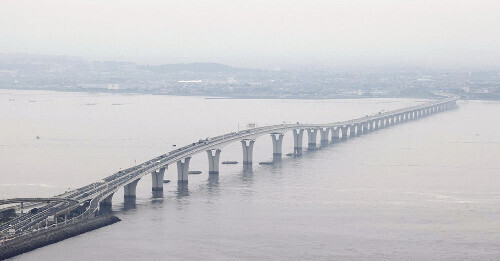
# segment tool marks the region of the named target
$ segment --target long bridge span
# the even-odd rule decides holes
[[[93,217],[101,207],[110,206],[115,192],[123,188],[125,199],[134,199],[136,195],[136,186],[140,179],[148,174],[152,176],[152,191],[163,191],[163,180],[165,170],[172,165],[177,166],[178,183],[185,185],[188,181],[188,173],[190,160],[193,155],[200,153],[206,153],[209,161],[209,175],[219,175],[220,155],[223,148],[227,145],[234,142],[241,142],[243,154],[243,164],[252,164],[254,143],[256,138],[265,135],[271,135],[273,146],[273,158],[282,157],[282,143],[285,133],[292,131],[294,139],[294,155],[301,155],[304,147],[302,143],[304,134],[307,133],[308,141],[307,148],[312,149],[316,148],[317,134],[320,133],[320,139],[321,143],[337,142],[358,136],[363,134],[424,117],[456,107],[457,97],[447,95],[443,95],[445,98],[418,105],[376,114],[346,121],[318,124],[279,124],[249,129],[200,140],[179,148],[127,169],[119,171],[101,180],[85,186],[48,199],[38,199],[47,203],[35,211],[30,211],[0,226],[0,238],[7,239],[33,232],[41,226],[48,225],[48,219],[56,223],[61,220]],[[3,200],[4,203],[15,203],[21,201],[17,200]],[[30,202],[36,201],[36,199],[24,199]]]

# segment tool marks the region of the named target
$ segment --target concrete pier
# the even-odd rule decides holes
[[[206,151],[207,153],[209,165],[209,174],[219,174],[219,165],[221,149],[216,149],[214,150],[208,150]]]
[[[302,153],[302,149],[303,133],[304,129],[295,129],[293,130],[294,142],[294,154],[297,155],[301,155]]]
[[[135,199],[136,197],[136,188],[138,183],[140,179],[141,178],[139,178],[124,186],[124,196],[125,200],[130,199]]]
[[[188,183],[188,178],[189,164],[191,157],[188,157],[184,159],[184,162],[180,161],[182,160],[177,161],[178,180],[178,183]]]
[[[271,136],[273,144],[273,158],[281,157],[282,155],[282,146],[283,136],[285,136],[281,133],[271,133]]]
[[[332,142],[336,142],[340,140],[341,138],[341,127],[336,127],[338,128],[333,128],[331,129],[332,133],[331,132],[332,137],[330,138],[332,138]]]
[[[347,139],[348,135],[348,131],[351,130],[351,138],[352,136],[352,132],[353,126],[351,125],[347,125],[342,127],[341,126],[342,139],[345,140]]]
[[[361,123],[357,123],[359,124],[356,124],[356,135],[361,135],[363,132],[363,128]]]
[[[318,129],[307,129],[308,137],[308,149],[316,149],[317,144],[316,146],[317,133]]]
[[[110,207],[112,204],[112,199],[114,195],[114,193],[112,193],[99,203],[100,207]]]
[[[380,124],[379,128],[381,129],[386,127],[386,118],[381,118],[380,120]]]
[[[243,152],[243,164],[252,164],[253,156],[253,148],[255,141],[253,140],[246,140],[246,139],[241,141]]]
[[[329,142],[329,135],[328,137],[330,129],[331,128],[322,128],[318,129],[320,130],[320,138],[321,136],[320,143],[323,145],[328,144]]]
[[[349,129],[349,137],[353,137],[356,136],[356,126],[354,125],[351,125],[347,126]],[[346,138],[347,136],[347,130],[346,132]]]
[[[370,121],[368,121],[370,120],[366,121],[362,123],[363,129],[363,133],[365,134],[369,132],[371,130]]]
[[[163,191],[163,183],[164,175],[165,171],[168,166],[161,168],[158,170],[151,173],[152,179],[152,191]]]

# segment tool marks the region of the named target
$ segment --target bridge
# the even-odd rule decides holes
[[[50,225],[46,220],[50,217],[52,223],[69,218],[92,218],[101,208],[111,206],[113,196],[116,191],[123,188],[125,200],[134,200],[136,196],[136,186],[141,178],[148,175],[152,176],[152,192],[163,192],[163,180],[165,171],[168,167],[173,165],[177,167],[178,184],[187,184],[189,166],[191,157],[199,153],[206,153],[208,157],[210,175],[219,175],[220,156],[222,149],[227,145],[234,142],[240,142],[242,146],[243,164],[248,165],[252,164],[253,156],[253,148],[256,138],[265,135],[270,135],[272,139],[273,153],[273,158],[282,158],[282,139],[286,133],[291,131],[294,139],[294,155],[298,156],[302,154],[304,133],[307,133],[308,140],[307,149],[316,149],[317,134],[320,133],[320,140],[322,144],[334,143],[358,136],[363,134],[424,117],[456,107],[457,96],[441,95],[445,98],[418,105],[371,115],[347,121],[317,124],[279,124],[249,129],[200,140],[179,148],[127,169],[119,171],[101,180],[85,186],[48,199],[39,199],[39,201],[49,202],[42,207],[38,208],[36,212],[30,211],[0,226],[0,237],[9,238],[32,232],[36,228]],[[8,203],[16,203],[22,201],[13,199],[2,201]]]

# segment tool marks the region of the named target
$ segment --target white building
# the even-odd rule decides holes
[[[119,90],[119,84],[114,83],[112,84],[108,84],[108,85],[107,89],[110,90]]]

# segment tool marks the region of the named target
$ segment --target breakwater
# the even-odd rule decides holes
[[[0,247],[0,260],[4,260],[38,248],[64,240],[108,225],[121,221],[118,217],[109,215],[100,216],[90,219],[79,220],[68,224],[50,228],[46,230],[41,230],[37,233],[31,233],[26,236],[22,236],[3,243]]]

